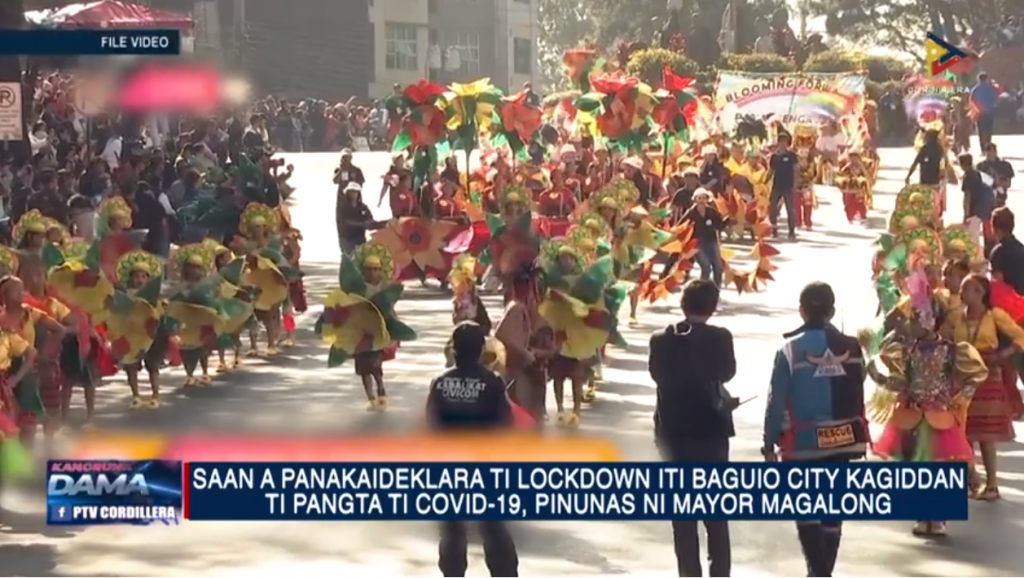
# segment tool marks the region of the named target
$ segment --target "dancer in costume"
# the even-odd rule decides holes
[[[111,355],[124,368],[132,397],[130,408],[148,407],[154,409],[160,408],[160,371],[168,349],[169,341],[172,337],[163,313],[164,306],[159,299],[162,283],[163,264],[155,255],[138,249],[124,255],[116,261],[114,281],[117,291],[107,323],[107,337],[111,344]],[[143,369],[147,371],[151,392],[150,400],[144,404],[139,392],[139,372]]]
[[[267,348],[263,351],[258,350],[256,330],[250,331],[250,355],[273,356],[277,354],[277,344],[282,328],[282,309],[289,297],[290,282],[302,278],[302,273],[290,265],[282,253],[282,244],[278,232],[280,228],[280,215],[278,211],[261,203],[251,202],[244,208],[239,220],[239,231],[242,236],[235,239],[232,249],[239,255],[244,255],[246,266],[242,279],[244,285],[252,286],[258,291],[254,303],[256,319],[262,323],[267,333]]]
[[[938,216],[942,215],[946,206],[946,184],[949,177],[955,177],[948,154],[941,120],[924,121],[920,119],[921,128],[915,142],[917,154],[906,176],[906,183],[909,185],[914,172],[919,169],[919,184],[929,189],[935,198],[935,203],[938,208]]]
[[[578,202],[574,187],[567,180],[562,168],[556,168],[550,172],[550,188],[539,195],[537,201],[539,212],[546,217],[567,218],[575,211]]]
[[[30,478],[37,474],[32,462],[32,457],[19,440],[19,418],[26,413],[26,408],[22,406],[20,394],[22,384],[31,372],[36,360],[36,351],[32,344],[20,336],[16,330],[0,328],[0,458],[4,470],[0,476],[0,483],[19,478]]]
[[[842,192],[844,209],[847,219],[851,224],[858,220],[864,221],[867,216],[867,202],[871,186],[871,177],[868,167],[862,162],[861,151],[850,148],[835,180],[835,184]]]
[[[210,279],[213,269],[214,256],[209,246],[203,243],[196,243],[175,248],[171,256],[171,279],[175,284],[168,292],[168,305],[166,317],[174,321],[182,363],[186,376],[184,387],[191,387],[198,384],[209,385],[212,379],[209,373],[208,355],[216,337],[223,332],[223,321],[216,307],[215,294],[220,288],[219,283]],[[202,373],[197,379],[194,375],[198,365]]]
[[[578,426],[584,395],[584,388],[591,363],[596,361],[600,349],[608,339],[612,323],[604,302],[604,292],[614,279],[613,275],[614,261],[610,255],[594,261],[587,261],[583,253],[567,239],[549,241],[541,254],[544,270],[544,294],[537,310],[554,332],[554,353],[547,366],[554,390],[558,423],[571,427]],[[572,411],[567,413],[564,408],[564,384],[567,379],[571,383]]]
[[[812,227],[812,215],[818,201],[815,196],[814,185],[817,179],[817,153],[815,147],[817,136],[817,129],[811,124],[797,124],[793,129],[792,146],[798,157],[796,192],[794,203],[796,227],[802,227],[809,231]]]
[[[884,430],[875,442],[874,451],[882,457],[895,460],[920,462],[953,461],[971,462],[972,451],[964,430],[967,409],[978,385],[986,380],[988,372],[980,355],[969,342],[945,339],[938,329],[946,322],[947,311],[935,296],[922,268],[918,267],[905,281],[912,306],[905,339],[892,342],[885,346],[877,358],[887,369],[887,376],[881,372],[874,361],[868,366],[868,373],[881,388],[872,400],[874,418],[884,425]],[[941,536],[946,534],[946,523],[942,521],[919,521],[914,528],[915,535]]]
[[[481,354],[481,365],[502,376],[505,371],[505,350],[501,342],[491,335],[492,323],[484,305],[476,292],[476,261],[469,254],[464,254],[455,260],[449,279],[453,293],[453,326],[466,321],[471,321],[479,325],[486,335],[484,350]],[[450,338],[445,347],[446,367],[454,367],[454,359],[452,342]]]
[[[527,262],[519,267],[511,277],[508,285],[511,299],[507,302],[502,318],[495,331],[495,336],[504,346],[508,359],[505,376],[506,382],[510,384],[510,392],[514,400],[529,413],[538,423],[542,423],[545,415],[546,383],[546,361],[552,352],[554,337],[550,329],[543,325],[538,309],[539,277],[540,272],[532,262]]]
[[[385,351],[395,343],[414,340],[417,333],[395,317],[394,306],[402,295],[403,285],[394,281],[394,259],[384,246],[370,242],[360,246],[350,255],[343,255],[339,273],[339,288],[328,295],[323,312],[317,323],[317,331],[330,347],[328,367],[337,367],[350,358],[354,358],[355,372],[361,379],[367,398],[367,410],[381,412],[387,409],[387,394],[385,389],[382,363]]]
[[[35,436],[35,426],[38,420],[44,420],[44,429],[48,439],[55,433],[56,419],[48,420],[46,415],[51,414],[56,418],[59,414],[60,388],[60,374],[59,369],[60,349],[65,333],[64,325],[44,311],[26,303],[25,288],[20,278],[8,275],[0,279],[0,302],[3,308],[0,317],[0,324],[15,331],[29,344],[37,344],[38,330],[44,330],[47,335],[38,341],[42,344],[44,354],[36,357],[35,365],[27,376],[20,381],[15,392],[22,413],[19,417],[22,443],[30,447]],[[48,412],[41,397],[40,385],[46,388],[51,407]]]
[[[1003,309],[992,307],[990,281],[982,275],[972,274],[963,281],[960,292],[963,307],[952,311],[946,320],[944,331],[954,342],[971,344],[981,355],[987,366],[987,379],[980,383],[971,398],[967,416],[966,431],[967,439],[973,444],[979,445],[987,479],[982,490],[980,479],[973,479],[971,485],[977,499],[991,501],[1000,499],[997,471],[996,443],[1014,440],[1014,431],[1012,410],[1002,372],[1012,370],[1011,357],[1024,348],[1024,332]],[[1000,343],[1010,343],[1006,347]]]
[[[207,239],[206,244],[213,251],[215,268],[222,280],[220,290],[221,298],[234,299],[248,304],[251,310],[252,294],[252,289],[240,287],[241,275],[240,259],[236,259],[231,250],[212,239]],[[216,345],[218,356],[217,373],[225,373],[238,368],[241,364],[241,332],[247,329],[251,329],[256,322],[250,312],[250,316],[237,322],[238,328],[226,327],[224,333],[217,338]],[[231,364],[227,363],[226,352],[229,348],[234,352]]]

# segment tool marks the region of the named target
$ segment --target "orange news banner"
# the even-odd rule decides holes
[[[139,433],[93,435],[85,436],[71,443],[65,459],[110,459],[135,460],[158,459],[182,461],[357,462],[608,462],[621,460],[618,451],[612,442],[595,438],[578,438],[541,437],[535,434],[364,436],[328,438],[320,437],[191,435],[170,437]]]

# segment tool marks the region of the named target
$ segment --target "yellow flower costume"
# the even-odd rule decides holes
[[[163,314],[159,298],[162,282],[162,263],[156,256],[144,251],[132,251],[121,257],[116,264],[115,273],[116,290],[110,301],[110,312],[106,321],[107,333],[112,355],[121,365],[129,366],[138,364],[144,360],[148,366],[158,367],[166,352],[166,343],[157,342]]]

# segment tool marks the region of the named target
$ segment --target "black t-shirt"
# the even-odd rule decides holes
[[[1009,182],[1014,177],[1015,173],[1010,163],[1002,159],[984,160],[977,165],[977,170],[989,175],[998,183],[999,179],[1004,179]]]
[[[478,365],[471,367],[455,367],[448,370],[433,380],[430,387],[427,403],[427,413],[432,425],[439,429],[480,429],[509,427],[512,423],[512,412],[510,403],[507,397],[505,383],[499,376],[483,367]]]
[[[724,190],[725,180],[725,174],[724,167],[718,162],[706,163],[701,169],[699,180],[702,186],[717,194]]]
[[[671,203],[673,207],[684,210],[689,208],[692,203],[692,200],[695,189],[691,190],[684,187],[677,190],[672,199]]]
[[[773,153],[770,159],[769,164],[772,174],[772,189],[783,192],[795,190],[795,174],[798,161],[797,155],[792,151],[788,150]]]
[[[693,232],[696,239],[701,242],[717,242],[719,237],[719,233],[724,227],[724,222],[721,215],[711,206],[707,206],[703,215],[698,211],[697,206],[691,206],[684,215],[683,219],[693,223]]]
[[[1024,246],[1015,236],[1010,236],[999,242],[993,249],[990,256],[990,265],[993,273],[1001,273],[1005,282],[1012,287],[1019,294],[1024,294]]]
[[[365,203],[360,203],[354,207],[343,196],[339,196],[336,212],[336,217],[339,237],[346,241],[357,244],[365,243],[367,226],[373,222],[373,214]]]
[[[990,218],[994,205],[994,197],[992,188],[986,185],[983,181],[980,173],[976,170],[969,169],[963,174],[962,190],[968,199],[968,204],[966,217],[976,217],[986,220]]]
[[[924,146],[917,154],[916,161],[919,165],[919,183],[923,185],[936,185],[940,184],[942,175],[942,156],[941,152]]]
[[[350,165],[346,167],[342,166],[335,169],[336,173],[340,178],[338,184],[338,194],[343,194],[348,184],[353,182],[363,186],[365,183],[365,179],[364,174],[361,169],[353,165]]]

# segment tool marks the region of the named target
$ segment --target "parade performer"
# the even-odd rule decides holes
[[[507,304],[513,297],[513,293],[511,279],[525,263],[532,263],[538,255],[539,243],[533,232],[532,219],[530,211],[531,204],[529,191],[521,185],[508,185],[500,192],[499,203],[502,212],[500,216],[487,213],[487,223],[490,230],[490,239],[487,250],[493,275],[500,279],[505,291],[505,300]]]
[[[354,361],[356,375],[360,377],[367,399],[367,410],[381,412],[387,409],[387,394],[385,389],[382,363],[385,353],[396,342],[410,341],[416,339],[416,332],[395,317],[394,306],[402,295],[403,285],[394,281],[394,259],[384,246],[371,242],[360,246],[350,255],[343,255],[339,273],[339,288],[331,292],[325,300],[324,310],[317,322],[317,331],[329,346],[328,367],[338,367],[351,357]]]
[[[565,239],[548,241],[543,249],[544,293],[538,311],[552,329],[555,339],[555,352],[548,364],[548,376],[552,381],[556,403],[558,423],[574,428],[579,424],[589,364],[597,358],[600,348],[608,341],[612,322],[604,301],[604,293],[614,279],[613,274],[614,261],[610,255],[589,263],[580,251]],[[564,409],[564,386],[566,379],[571,383],[572,411],[567,414]]]
[[[861,157],[861,150],[850,149],[847,154],[835,180],[835,184],[842,192],[844,210],[849,223],[859,220],[863,221],[867,216],[868,198],[871,185],[871,176]]]
[[[1024,331],[1003,309],[992,307],[990,281],[982,275],[973,274],[964,279],[959,296],[964,306],[951,312],[946,321],[947,325],[944,329],[954,342],[971,344],[980,354],[987,366],[987,377],[977,387],[972,396],[967,415],[966,432],[968,441],[979,444],[987,479],[982,490],[980,479],[973,479],[971,485],[977,499],[991,501],[1000,499],[997,470],[996,443],[1010,441],[1014,438],[1013,418],[1008,389],[1003,378],[1003,371],[1012,371],[1011,358],[1014,353],[1024,348]],[[1012,345],[1001,346],[1005,342]]]
[[[881,388],[872,401],[874,418],[885,426],[874,445],[874,451],[883,457],[895,460],[921,462],[952,461],[971,462],[972,451],[964,430],[967,409],[978,385],[985,381],[988,371],[978,351],[967,341],[953,341],[943,337],[938,329],[946,322],[948,312],[934,295],[922,267],[918,266],[908,277],[905,284],[912,306],[912,313],[908,323],[906,339],[894,341],[885,346],[876,359],[885,366],[888,374],[884,375],[873,361],[868,367],[868,373]],[[919,521],[914,528],[914,534],[924,536],[945,536],[946,525],[945,521]]]
[[[240,366],[241,362],[241,332],[254,326],[255,320],[251,314],[252,288],[242,288],[241,283],[242,266],[244,261],[235,257],[231,250],[212,239],[208,239],[204,242],[214,255],[214,266],[221,279],[220,296],[227,299],[236,299],[244,303],[250,304],[250,314],[247,318],[236,320],[237,329],[230,321],[225,328],[224,333],[217,337],[218,366],[216,372],[225,373]],[[233,352],[233,358],[230,366],[226,360],[226,352],[229,347]]]
[[[465,321],[471,321],[479,325],[486,336],[484,349],[481,355],[481,364],[488,369],[500,375],[504,375],[506,358],[505,349],[501,342],[491,335],[492,323],[484,305],[476,291],[476,260],[467,254],[462,254],[455,262],[449,276],[450,285],[453,293],[453,307],[452,322],[456,326]],[[450,338],[445,347],[446,367],[454,367],[453,345]]]
[[[949,157],[943,123],[939,119],[925,116],[919,119],[920,129],[915,140],[915,146],[917,154],[907,173],[906,182],[909,186],[912,175],[919,168],[919,183],[931,190],[931,194],[935,196],[935,203],[938,208],[938,216],[942,215],[946,207],[946,186],[949,181],[956,182],[956,175]]]
[[[289,280],[289,297],[282,315],[282,322],[283,336],[281,345],[287,348],[294,347],[295,315],[305,313],[308,308],[302,276]],[[292,226],[290,212],[286,205],[282,204],[277,208],[280,215],[280,233],[282,245],[281,254],[287,261],[292,270],[301,271],[301,243],[303,239],[302,232]],[[213,248],[215,251],[220,248]]]
[[[282,309],[289,297],[289,290],[291,282],[302,277],[302,273],[290,265],[281,252],[282,248],[280,236],[276,234],[280,229],[280,212],[263,204],[252,202],[245,207],[239,220],[240,237],[236,237],[232,248],[236,254],[244,255],[246,266],[242,284],[252,286],[258,291],[253,303],[256,317],[263,325],[267,332],[267,350],[260,352],[257,347],[255,331],[250,332],[250,355],[273,356],[277,354],[277,344],[282,328]]]
[[[31,455],[22,444],[18,437],[20,416],[25,415],[25,409],[20,405],[17,393],[22,383],[32,370],[36,360],[36,349],[15,330],[0,327],[0,466],[3,470],[0,474],[0,484],[15,479],[30,479],[35,473]]]
[[[495,337],[503,344],[508,358],[505,377],[514,401],[529,413],[539,425],[543,422],[545,415],[547,361],[554,352],[554,335],[538,312],[541,271],[532,260],[522,264],[509,277],[510,299],[506,305],[500,322],[495,330]]]
[[[812,229],[812,213],[817,204],[814,187],[817,177],[817,153],[815,147],[817,132],[815,126],[808,124],[797,124],[793,130],[793,140],[792,145],[798,157],[798,166],[795,205],[794,209],[796,214],[794,218],[796,227],[802,227],[808,230]]]
[[[576,187],[572,185],[567,181],[564,169],[557,168],[550,171],[550,188],[538,195],[537,204],[539,212],[546,217],[567,218],[573,213],[577,206],[577,196],[575,192]]]
[[[154,409],[160,407],[160,371],[172,338],[172,332],[163,314],[164,306],[160,299],[163,265],[155,255],[141,250],[128,252],[118,259],[114,266],[114,282],[116,291],[112,298],[112,307],[106,323],[107,337],[110,342],[110,352],[116,362],[124,368],[132,397],[131,404],[132,409],[144,406],[139,389],[139,372],[144,368],[148,374],[151,391],[151,397],[147,406]]]
[[[225,295],[225,281],[222,275],[237,276],[242,268],[243,262],[239,260],[224,267],[219,274],[214,268],[215,254],[209,243],[190,244],[176,248],[171,257],[171,271],[174,284],[170,289],[166,316],[176,324],[178,343],[182,362],[186,375],[185,386],[190,387],[198,384],[207,385],[211,383],[208,364],[208,356],[220,337],[233,336],[241,330],[253,313],[252,304],[236,298],[237,288],[230,284],[226,289],[229,295]],[[197,366],[203,371],[197,379],[194,375]]]

